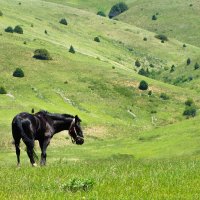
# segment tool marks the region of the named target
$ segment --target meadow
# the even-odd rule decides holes
[[[185,20],[179,17],[177,21],[169,18],[176,9],[180,8],[176,15],[186,14],[186,1],[172,3],[168,0],[164,3],[157,1],[148,6],[146,0],[139,1],[135,0],[125,1],[129,7],[128,11],[118,16],[113,20],[95,15],[100,10],[108,13],[111,6],[118,2],[113,0],[107,1],[75,1],[51,0],[9,1],[1,0],[0,9],[4,15],[0,17],[0,87],[6,88],[7,94],[0,95],[0,199],[118,199],[199,199],[199,156],[200,150],[199,145],[200,139],[199,128],[199,72],[193,68],[194,64],[199,61],[200,50],[196,30],[196,25],[199,21],[196,12],[198,1],[192,1],[193,6],[187,6],[196,11],[187,13],[186,24],[193,22],[194,26],[186,30],[180,25]],[[85,144],[81,146],[73,145],[66,131],[55,135],[47,151],[47,166],[34,168],[30,165],[23,142],[21,145],[22,155],[22,163],[20,168],[16,168],[16,161],[15,150],[12,144],[11,121],[16,114],[24,111],[30,113],[33,107],[36,113],[42,109],[50,112],[78,114],[82,120],[82,125],[85,136]],[[185,107],[185,102],[188,98],[192,98],[197,106],[197,116],[187,119],[183,114]],[[40,60],[33,58],[34,50],[44,48],[48,50],[53,60]],[[19,24],[23,29],[24,34],[10,33],[3,31],[9,26],[14,27]],[[140,68],[148,69],[156,74],[154,78],[138,75]],[[13,77],[13,71],[18,67],[23,69],[25,76],[21,78]],[[167,34],[169,41],[163,43],[154,36],[159,33]],[[147,91],[138,90],[140,80],[145,80],[149,86]],[[72,191],[68,187],[75,180],[79,181],[75,185],[81,187],[76,191]],[[153,25],[151,14],[159,11],[159,20]],[[61,18],[66,18],[68,22],[67,26],[58,23]],[[92,185],[85,192],[82,188],[85,182]],[[40,157],[40,149],[36,141],[36,153]],[[134,63],[138,59],[142,65],[139,69]],[[75,54],[70,53],[69,49],[72,44],[75,50]],[[191,65],[185,65],[188,58],[192,60]],[[165,31],[165,24],[174,31]],[[174,72],[169,72],[172,65],[176,67]],[[162,99],[160,94],[166,94],[168,98]],[[100,42],[93,41],[98,35]],[[183,49],[183,43],[188,47]],[[194,38],[189,38],[192,33]],[[190,80],[186,78],[193,76]]]

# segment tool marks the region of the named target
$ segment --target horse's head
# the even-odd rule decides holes
[[[82,145],[84,142],[84,138],[82,129],[80,125],[81,119],[76,115],[74,119],[72,120],[69,130],[69,134],[71,137],[72,138],[72,142],[77,144],[78,145]]]

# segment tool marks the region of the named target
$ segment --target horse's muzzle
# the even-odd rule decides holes
[[[76,139],[76,144],[78,145],[82,145],[84,143],[84,139],[79,137],[79,138]]]

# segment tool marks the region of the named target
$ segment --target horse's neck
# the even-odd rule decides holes
[[[64,130],[69,130],[70,127],[73,120],[74,119],[68,118],[70,119],[60,120],[54,120],[53,126],[54,126],[55,133],[57,133]]]

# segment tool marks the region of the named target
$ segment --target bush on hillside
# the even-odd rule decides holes
[[[7,93],[4,87],[0,87],[0,94],[7,94]]]
[[[186,106],[192,106],[194,103],[193,99],[190,98],[186,100],[185,103]]]
[[[153,15],[152,18],[152,20],[157,20],[157,16],[155,15]]]
[[[146,70],[143,68],[142,68],[138,71],[138,75],[139,73],[140,75],[148,77],[150,74],[149,69],[148,71],[148,67]]]
[[[195,117],[196,115],[197,110],[195,105],[191,105],[193,106],[186,106],[185,111],[184,109],[183,115],[189,118],[190,117]]]
[[[120,2],[120,3],[115,4],[111,9],[109,13],[109,18],[112,18],[126,11],[127,9],[128,11],[128,7],[124,2]]]
[[[16,25],[13,31],[14,31],[14,32],[19,34],[23,34],[23,31],[22,26],[21,28],[18,24],[17,27]]]
[[[96,42],[100,42],[100,41],[99,37],[95,37],[94,40]]]
[[[44,60],[52,60],[52,59],[49,53],[46,49],[36,49],[34,52],[34,56],[33,57],[37,59]]]
[[[64,18],[62,18],[59,22],[59,23],[64,25],[68,25],[67,20]]]
[[[140,83],[138,88],[141,90],[147,90],[148,88],[148,83],[146,81],[142,80]]]
[[[195,117],[196,116],[197,108],[193,100],[194,99],[189,98],[191,99],[187,99],[185,102],[185,106],[186,105],[185,109],[183,113],[183,115],[187,117],[187,118],[191,117]]]
[[[14,32],[13,28],[10,26],[6,28],[5,31],[5,32],[12,33]]]
[[[22,69],[20,68],[16,68],[16,69],[13,73],[14,78],[15,77],[19,77],[20,78],[24,77],[24,73]]]
[[[176,65],[172,65],[170,71],[170,73],[174,72],[176,67],[174,66]]]
[[[156,38],[162,41],[168,41],[168,40],[167,36],[166,36],[162,34],[157,34],[159,35],[155,35],[155,39]]]
[[[165,100],[169,100],[170,99],[168,95],[165,93],[161,93],[160,96],[161,99]]]
[[[98,10],[97,15],[104,17],[106,17],[106,15],[103,11],[99,11]]]
[[[141,64],[138,59],[135,61],[135,66],[138,67],[142,66],[141,65]]]
[[[0,16],[3,16],[3,13],[0,9]]]
[[[197,63],[195,63],[194,69],[196,70],[200,68],[200,65]]]
[[[189,57],[187,60],[187,65],[190,65],[191,61],[191,59]]]
[[[71,44],[69,51],[71,53],[75,54],[75,50],[73,46]]]

